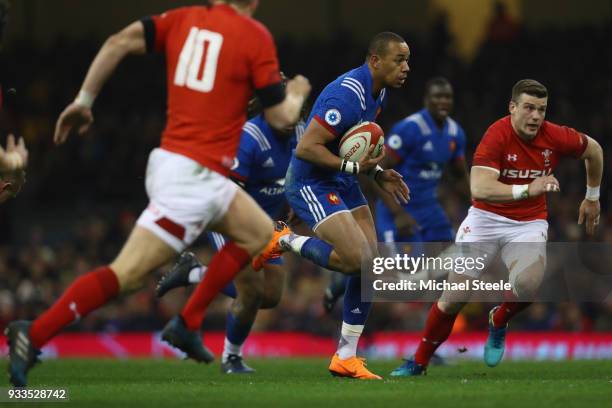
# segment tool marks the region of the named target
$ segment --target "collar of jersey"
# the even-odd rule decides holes
[[[373,82],[372,76],[369,70],[368,64],[366,61],[358,70],[363,78],[363,81],[365,86],[365,90],[370,101],[375,102],[377,101],[380,96],[380,93],[375,100],[372,95],[372,80]],[[382,89],[381,92],[382,94]]]
[[[449,117],[447,117],[441,130],[440,129],[435,121],[432,117],[430,113],[427,108],[423,108],[420,112],[423,117],[431,129],[433,134],[434,133],[439,133],[445,135],[448,130]]]

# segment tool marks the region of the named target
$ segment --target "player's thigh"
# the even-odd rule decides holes
[[[118,278],[119,284],[122,291],[128,291],[137,289],[141,287],[145,276],[159,267],[164,265],[175,257],[177,253],[175,249],[151,231],[141,226],[137,225],[133,230],[116,259],[110,265],[111,269],[114,271]]]
[[[368,205],[362,205],[351,210],[351,214],[352,214],[363,233],[369,245],[370,250],[373,251],[373,255],[375,255],[377,251],[377,237],[376,230],[372,214]]]
[[[525,300],[533,300],[532,298],[536,293],[541,284],[544,277],[546,266],[546,244],[548,225],[546,221],[542,220],[520,223],[508,230],[509,239],[504,244],[501,250],[501,257],[509,272],[509,280],[516,295]]]
[[[366,237],[358,223],[350,212],[340,212],[320,223],[315,231],[315,233],[318,237],[332,245],[343,266],[342,270],[348,273],[359,273],[361,267],[362,257],[364,250],[369,250],[370,246]]]
[[[459,227],[455,240],[455,244],[448,247],[439,255],[446,257],[479,260],[478,265],[484,265],[484,267],[467,270],[464,273],[471,278],[479,278],[487,269],[492,264],[500,250],[500,239],[503,235],[504,231],[503,225],[497,225],[498,221],[494,219],[488,219],[487,214],[483,214],[478,209],[471,208],[468,214]]]
[[[245,250],[252,256],[259,254],[265,247],[272,238],[273,232],[273,222],[270,218],[247,193],[240,189],[238,189],[227,211],[219,221],[211,225],[211,229],[224,235],[229,239]]]

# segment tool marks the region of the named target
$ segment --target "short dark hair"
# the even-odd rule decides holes
[[[538,81],[531,79],[524,79],[519,81],[513,86],[512,91],[512,101],[517,102],[520,95],[524,93],[528,95],[537,97],[538,98],[544,98],[548,96],[548,92],[546,87]]]
[[[386,54],[389,43],[394,42],[401,43],[406,41],[399,35],[395,33],[391,32],[382,32],[375,35],[371,40],[368,47],[367,57],[374,55],[382,56]]]
[[[226,3],[231,4],[235,4],[241,7],[247,6],[254,2],[254,0],[222,0]],[[213,2],[213,0],[204,0],[205,5],[211,5]]]
[[[430,91],[433,86],[452,86],[450,82],[447,78],[440,76],[431,78],[426,82],[425,87],[425,95],[429,94]]]

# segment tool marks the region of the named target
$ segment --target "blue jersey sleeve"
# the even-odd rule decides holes
[[[401,121],[394,126],[391,131],[389,136],[385,139],[386,150],[402,162],[413,150],[417,136],[418,128],[415,124],[411,122]]]
[[[251,175],[251,171],[257,165],[257,153],[259,148],[257,143],[250,134],[249,134],[243,130],[241,137],[239,146],[234,165],[231,170],[231,176],[239,181],[246,182]]]
[[[316,105],[312,114],[312,118],[318,122],[333,134],[337,136],[343,135],[349,129],[360,122],[362,111],[358,100],[355,95],[340,95],[328,97],[321,103]]]
[[[457,135],[455,139],[455,146],[451,158],[452,161],[464,159],[465,155],[465,148],[466,140],[464,131],[460,126],[458,129]]]

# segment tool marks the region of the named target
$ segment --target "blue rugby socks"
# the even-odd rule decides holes
[[[361,278],[358,274],[357,276],[350,276],[347,281],[344,299],[342,330],[337,352],[338,355],[342,360],[355,356],[357,352],[358,341],[366,322],[371,306],[371,302],[362,302],[361,297]]]
[[[280,242],[283,247],[310,260],[316,264],[324,268],[328,268],[331,252],[334,250],[332,246],[319,238],[302,236],[292,233],[280,238]]]
[[[226,335],[222,357],[222,362],[226,362],[229,355],[232,354],[242,356],[242,347],[248,336],[252,327],[253,322],[247,323],[240,322],[230,311],[227,316]]]

